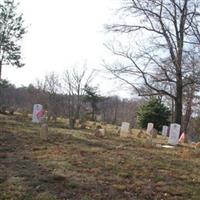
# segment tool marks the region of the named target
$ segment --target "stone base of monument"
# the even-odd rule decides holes
[[[96,129],[95,132],[95,136],[98,137],[104,137],[105,135],[105,129],[101,128],[100,129]]]
[[[46,124],[43,124],[41,125],[40,136],[41,139],[46,141],[48,138],[48,124],[44,123]]]

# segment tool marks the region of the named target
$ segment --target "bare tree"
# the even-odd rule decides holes
[[[200,89],[200,79],[199,81],[200,74],[200,70],[199,66],[200,62],[199,57],[199,53],[194,54],[196,53],[194,51],[190,51],[185,59],[187,60],[188,65],[188,69],[189,73],[188,74],[183,81],[185,86],[183,90],[183,110],[184,114],[183,123],[183,129],[186,133],[187,132],[190,120],[191,117],[193,112],[194,106],[199,100],[199,96],[198,93]]]
[[[82,103],[82,99],[80,98],[83,98],[84,90],[85,85],[89,85],[92,80],[94,73],[94,71],[92,71],[89,75],[86,67],[85,68],[84,66],[82,70],[78,70],[78,69],[74,67],[72,70],[66,70],[64,74],[64,80],[63,78],[66,97],[67,107],[66,109],[68,117],[70,121],[70,128],[74,128],[74,126],[75,120],[80,118],[80,111]]]
[[[125,49],[117,50],[112,47],[108,47],[114,54],[123,58],[123,64],[109,65],[105,65],[108,70],[117,77],[133,87],[140,96],[149,95],[166,95],[173,99],[175,103],[175,122],[181,124],[182,118],[183,88],[190,84],[193,84],[194,80],[188,81],[185,86],[183,81],[187,76],[188,70],[183,63],[184,54],[191,49],[192,42],[194,34],[191,34],[194,18],[197,14],[198,5],[199,1],[185,0],[166,0],[168,1],[160,0],[125,0],[122,8],[121,8],[120,13],[124,13],[123,18],[123,22],[118,24],[108,25],[106,28],[110,31],[124,33],[137,33],[138,36],[146,33],[145,43],[139,45],[138,51],[134,52],[130,49]],[[127,75],[132,75],[133,80],[127,79]],[[175,88],[174,92],[170,91],[171,87]]]
[[[49,114],[48,118],[53,117],[54,120],[56,120],[58,114],[57,110],[58,110],[59,103],[57,94],[59,93],[61,85],[60,84],[59,77],[55,72],[51,72],[45,76],[45,79],[42,87],[42,83],[41,86],[46,93],[47,93],[48,97],[48,112],[49,110],[48,116]]]

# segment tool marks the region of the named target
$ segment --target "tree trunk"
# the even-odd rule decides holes
[[[184,121],[184,129],[183,129],[186,134],[187,132],[189,123],[192,113],[192,107],[194,96],[195,91],[195,87],[194,84],[191,88],[191,90],[192,91],[188,92],[187,104],[186,107],[186,111]]]
[[[118,105],[115,107],[114,114],[113,124],[116,124],[117,119],[117,115]]]
[[[176,100],[175,105],[175,123],[180,124],[181,126],[182,114],[182,97],[180,98],[179,96]]]
[[[174,99],[170,100],[172,101],[171,104],[172,102],[171,111],[171,122],[174,122]]]
[[[182,96],[183,92],[182,83],[182,75],[181,73],[177,73],[177,77],[176,92],[175,107],[175,123],[180,124],[181,126],[182,122]]]
[[[184,124],[184,128],[183,130],[186,134],[187,132],[188,126],[192,112],[192,99],[191,97],[187,103],[187,106],[185,115]]]
[[[0,82],[2,79],[2,61],[0,61]]]
[[[75,116],[76,119],[80,119],[80,107],[79,103],[78,103]]]
[[[95,121],[95,110],[96,109],[92,108],[92,121]]]

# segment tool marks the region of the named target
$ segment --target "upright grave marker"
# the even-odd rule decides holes
[[[40,104],[34,104],[33,108],[32,121],[34,123],[40,123],[44,115],[44,110],[42,105]]]
[[[147,134],[150,134],[153,128],[154,128],[154,124],[152,123],[148,123],[147,128],[147,132],[146,130]]]
[[[180,128],[182,127],[178,124],[174,123],[175,124],[171,124],[170,127],[170,131],[169,136],[168,143],[172,145],[177,145],[179,142]]]
[[[168,126],[163,126],[162,131],[162,135],[166,137],[167,137],[168,133]]]
[[[45,123],[41,125],[40,136],[41,139],[46,141],[48,138],[48,124]]]
[[[126,122],[122,122],[122,124],[120,130],[120,137],[126,137],[130,136],[130,124]]]

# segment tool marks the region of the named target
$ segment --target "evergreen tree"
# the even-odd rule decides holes
[[[91,87],[87,85],[86,85],[84,89],[86,94],[85,95],[85,101],[90,103],[90,104],[92,108],[92,120],[95,120],[95,114],[97,111],[98,110],[97,103],[103,100],[103,96],[102,98],[99,94],[98,96],[97,87]]]
[[[159,130],[161,130],[163,125],[165,125],[169,124],[168,118],[169,120],[170,111],[159,99],[153,98],[152,99],[142,106],[140,108],[137,114],[137,118],[139,126],[143,128],[146,128],[149,122],[154,123],[154,127]]]
[[[24,35],[26,31],[26,28],[22,26],[24,25],[23,15],[17,13],[17,9],[19,4],[15,4],[13,0],[4,0],[4,2],[0,4],[0,80],[2,77],[2,66],[5,65],[13,65],[17,67],[21,67],[25,64],[22,63],[21,48],[20,42]]]

